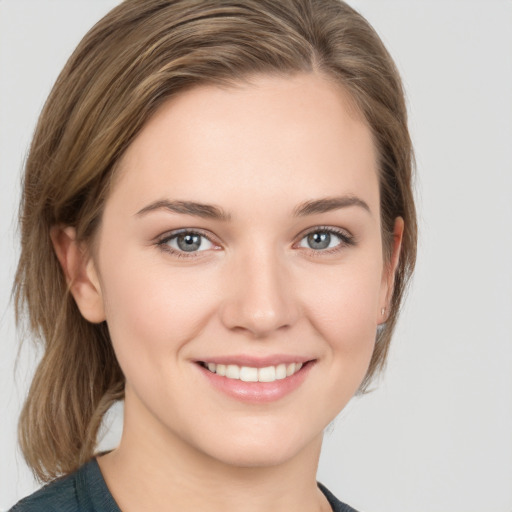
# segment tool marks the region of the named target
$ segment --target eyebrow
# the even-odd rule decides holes
[[[151,212],[163,209],[174,213],[190,215],[213,220],[230,221],[231,215],[218,206],[190,201],[180,201],[160,200],[152,203],[138,211],[136,215],[141,216]],[[307,201],[298,205],[294,210],[294,216],[300,217],[322,213],[353,206],[359,207],[371,214],[371,210],[365,201],[353,195],[344,195],[346,196],[332,197]]]
[[[141,216],[153,211],[164,209],[174,213],[191,215],[203,218],[226,221],[230,219],[230,215],[217,206],[189,201],[178,201],[160,200],[152,203],[138,211],[136,215]]]
[[[363,200],[353,195],[343,195],[345,196],[331,197],[315,200],[307,201],[297,206],[294,211],[295,216],[299,217],[322,213],[353,206],[359,207],[371,214],[371,211],[367,203]]]

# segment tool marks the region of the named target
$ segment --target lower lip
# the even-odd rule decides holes
[[[245,402],[258,404],[274,402],[286,396],[294,391],[303,383],[314,364],[314,361],[309,361],[303,365],[301,369],[291,376],[271,382],[247,382],[236,379],[232,379],[218,375],[210,371],[199,363],[197,366],[201,372],[216,389],[229,396],[238,400]]]

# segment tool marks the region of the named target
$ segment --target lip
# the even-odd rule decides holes
[[[249,366],[259,368],[294,362],[303,364],[302,368],[291,376],[271,382],[246,382],[221,376],[210,371],[197,361],[195,365],[211,386],[218,391],[230,397],[242,402],[254,404],[263,404],[278,401],[299,388],[304,381],[317,360],[300,357],[276,356],[261,358],[247,357],[232,357],[208,358],[204,361],[219,364],[235,364],[241,366]]]
[[[202,362],[228,365],[231,364],[241,366],[245,366],[258,368],[262,368],[270,366],[276,366],[280,364],[299,363],[305,364],[306,363],[313,360],[315,358],[296,355],[284,354],[278,354],[276,355],[266,356],[262,357],[245,355],[237,355],[206,358],[195,361],[198,363]]]

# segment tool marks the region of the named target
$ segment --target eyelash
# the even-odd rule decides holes
[[[174,231],[165,235],[160,239],[158,240],[156,245],[162,250],[169,253],[174,256],[180,258],[191,258],[198,257],[198,253],[205,252],[203,251],[191,251],[189,254],[185,251],[180,251],[173,248],[168,245],[171,240],[175,239],[181,235],[195,235],[204,238],[208,241],[215,246],[219,246],[212,239],[212,238],[199,230],[189,229],[182,229],[180,230]]]
[[[330,235],[335,235],[340,241],[335,247],[317,250],[310,248],[304,248],[314,256],[319,256],[337,253],[344,248],[356,245],[355,237],[342,229],[325,226],[315,226],[315,227],[301,234],[298,242],[293,245],[295,247],[307,237],[312,234],[317,233],[326,233]],[[200,253],[206,251],[191,251],[189,252],[177,250],[169,246],[169,242],[181,235],[194,235],[202,237],[209,241],[213,246],[218,246],[211,237],[199,230],[189,229],[182,229],[165,235],[155,243],[162,250],[169,253],[178,258],[191,258],[198,257]]]
[[[334,235],[339,238],[340,242],[334,247],[321,250],[317,250],[310,248],[308,249],[311,255],[315,257],[323,256],[337,253],[347,247],[354,246],[356,245],[355,237],[346,231],[341,229],[327,226],[315,226],[315,227],[307,231],[300,235],[299,243],[308,236],[315,233],[327,233],[330,235]]]

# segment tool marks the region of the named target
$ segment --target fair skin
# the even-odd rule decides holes
[[[388,307],[404,223],[396,219],[392,261],[383,261],[376,154],[369,128],[341,88],[317,74],[260,78],[228,88],[201,85],[168,101],[151,119],[125,153],[105,209],[93,250],[89,251],[76,242],[73,228],[53,228],[52,239],[82,316],[93,322],[107,321],[116,354],[126,377],[125,420],[120,447],[98,460],[112,494],[124,512],[140,510],[285,511],[330,510],[315,481],[323,431],[355,393],[365,375],[373,351],[377,325],[386,320],[381,308]],[[247,375],[272,382],[246,382],[223,375],[216,365],[244,368]]]

